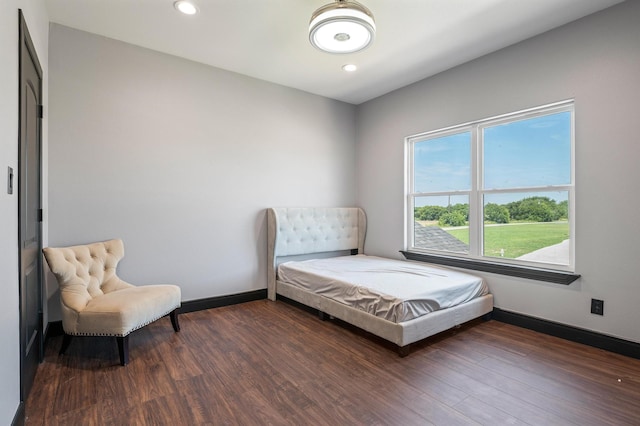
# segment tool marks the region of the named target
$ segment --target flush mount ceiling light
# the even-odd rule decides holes
[[[189,1],[185,0],[180,0],[175,2],[174,3],[174,7],[179,11],[185,14],[189,15],[193,15],[197,13],[198,9],[195,5],[195,4]]]
[[[349,0],[338,0],[334,2],[321,7],[314,12],[311,18],[309,26],[309,39],[312,45],[321,50],[331,53],[353,53],[366,48],[372,43],[376,31],[376,27],[373,15],[366,7],[355,1]]]

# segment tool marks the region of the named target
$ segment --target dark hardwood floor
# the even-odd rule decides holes
[[[259,301],[181,315],[181,332],[175,334],[167,317],[130,335],[130,364],[121,368],[115,340],[104,338],[75,338],[64,356],[57,355],[63,337],[51,338],[26,406],[26,425],[281,425],[416,425],[501,424],[560,425],[640,425],[640,361],[495,321],[476,321],[417,343],[407,357],[400,359],[392,345],[337,321],[320,321],[317,316],[285,302]]]

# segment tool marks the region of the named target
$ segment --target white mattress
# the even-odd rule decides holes
[[[413,319],[431,312],[461,304],[488,293],[488,288],[482,278],[449,269],[421,263],[361,255],[281,263],[278,267],[278,280],[283,281],[393,322],[399,323]]]

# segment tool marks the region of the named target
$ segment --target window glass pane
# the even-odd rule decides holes
[[[469,190],[471,186],[471,132],[465,132],[432,139],[421,141],[415,143],[413,156],[414,162],[414,192],[439,192],[463,190]]]
[[[484,128],[483,133],[484,169],[484,189],[499,189],[571,184],[571,112],[561,112]]]
[[[568,191],[556,192],[516,193],[485,194],[484,199],[484,256],[499,257],[528,261],[564,265],[570,265]]]
[[[465,195],[415,197],[414,202],[414,247],[419,248],[439,250],[452,252],[469,253],[469,227],[468,223],[469,207],[469,197]]]

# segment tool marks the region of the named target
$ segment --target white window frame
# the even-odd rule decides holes
[[[575,109],[573,99],[542,106],[436,130],[405,137],[406,184],[405,221],[405,247],[408,252],[431,254],[448,258],[460,258],[490,264],[502,264],[569,272],[575,272],[575,224],[576,220],[575,201]],[[570,112],[571,138],[570,183],[563,185],[542,186],[519,188],[497,189],[483,188],[483,129],[502,124],[562,112]],[[483,208],[484,194],[557,192],[555,191],[566,191],[568,195],[570,244],[569,253],[569,264],[565,265],[483,256],[483,231],[484,227]],[[414,192],[414,144],[433,138],[438,138],[467,131],[471,133],[471,191]],[[416,197],[434,196],[437,195],[469,195],[469,254],[417,247],[414,240],[414,210]]]

